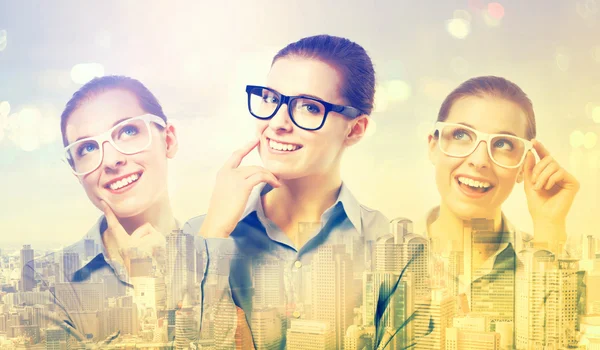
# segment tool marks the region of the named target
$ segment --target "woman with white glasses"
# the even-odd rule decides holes
[[[432,300],[443,304],[446,296],[457,296],[455,318],[467,315],[492,319],[486,330],[516,327],[515,304],[518,299],[515,295],[516,271],[519,264],[518,254],[531,246],[547,249],[560,256],[568,255],[566,227],[566,218],[579,187],[578,181],[559,164],[536,138],[535,117],[531,101],[517,85],[501,77],[486,76],[473,78],[463,83],[448,95],[442,104],[434,130],[428,138],[429,158],[434,166],[436,183],[441,199],[440,205],[429,212],[426,219],[426,235],[431,243],[430,267],[432,292]],[[523,182],[534,231],[532,236],[515,229],[503,215],[501,207],[517,183]],[[445,332],[444,325],[434,324],[439,331]],[[514,339],[504,339],[503,344],[512,344]],[[425,344],[434,340],[422,339],[421,343]],[[541,158],[536,163],[535,153]],[[507,333],[504,338],[513,337]]]
[[[54,311],[47,315],[50,322],[64,329],[78,340],[103,344],[119,342],[118,336],[129,336],[129,342],[136,342],[135,334],[142,323],[157,323],[160,318],[165,319],[164,332],[166,336],[166,310],[180,308],[186,303],[180,297],[193,288],[194,280],[186,279],[186,286],[167,284],[169,271],[164,266],[168,235],[178,233],[179,225],[173,214],[167,186],[168,160],[174,157],[178,148],[176,129],[167,119],[157,98],[138,80],[122,76],[106,76],[93,79],[73,94],[61,116],[61,131],[65,147],[63,159],[82,186],[92,204],[104,213],[81,240],[57,253],[53,253],[30,263],[29,267],[35,271],[34,282],[54,292],[51,302],[55,304]],[[166,294],[151,301],[143,297],[144,291],[151,287],[166,290]],[[125,325],[111,321],[110,315],[117,312],[130,317],[134,324]],[[178,269],[187,269],[185,275],[195,277],[187,264]],[[56,261],[63,261],[58,272],[51,268]],[[176,255],[169,254],[167,258],[178,262]],[[196,299],[190,297],[187,306],[191,305]],[[171,341],[164,336],[163,342]]]

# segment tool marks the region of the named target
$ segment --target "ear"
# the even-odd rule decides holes
[[[437,155],[436,153],[437,149],[438,139],[433,136],[434,135],[429,134],[428,137],[428,156],[430,161],[434,166],[435,164],[437,159]]]
[[[345,142],[346,146],[350,146],[355,144],[361,140],[364,136],[368,126],[369,122],[369,115],[361,115],[352,121],[346,137]]]
[[[177,153],[178,147],[178,140],[176,131],[176,127],[172,124],[171,123],[167,123],[167,125],[165,129],[166,133],[166,156],[171,159],[174,158],[175,154]]]

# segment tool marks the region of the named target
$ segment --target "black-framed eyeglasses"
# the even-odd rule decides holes
[[[330,111],[337,112],[348,118],[353,119],[363,114],[361,111],[354,107],[337,105],[311,97],[305,96],[286,96],[270,88],[259,86],[247,85],[246,90],[248,97],[248,108],[251,115],[259,119],[264,120],[272,118],[283,104],[287,104],[289,115],[293,123],[301,129],[314,131],[322,128]]]

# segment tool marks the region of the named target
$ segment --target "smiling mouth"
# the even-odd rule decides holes
[[[481,193],[485,193],[489,191],[494,187],[491,183],[484,181],[480,181],[468,178],[469,177],[460,176],[456,178],[456,179],[459,186],[464,189],[473,192]]]
[[[140,173],[135,173],[128,176],[115,181],[112,181],[108,183],[104,186],[105,188],[110,190],[115,191],[125,188],[136,182],[141,178],[142,174],[142,172],[138,172]]]
[[[268,147],[273,150],[284,152],[293,152],[298,150],[302,148],[302,146],[300,145],[280,142],[267,138]]]

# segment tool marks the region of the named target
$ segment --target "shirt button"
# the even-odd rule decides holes
[[[300,312],[298,311],[294,311],[293,313],[293,317],[298,318],[300,317]]]
[[[294,266],[299,269],[300,267],[301,269],[302,265],[301,261],[295,261]]]

